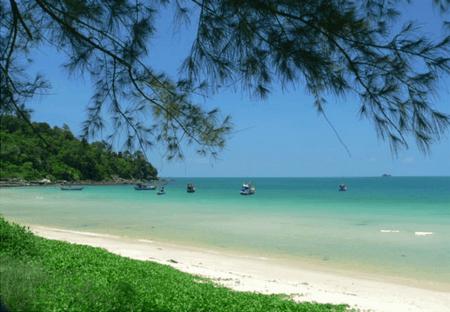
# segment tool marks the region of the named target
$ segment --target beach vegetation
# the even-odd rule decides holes
[[[0,216],[0,299],[12,311],[145,311],[184,312],[188,311],[205,312],[209,311],[225,312],[229,311],[242,312],[293,311],[332,312],[346,311],[346,305],[319,304],[315,303],[297,303],[282,295],[266,295],[255,293],[234,291],[218,285],[207,279],[181,272],[169,266],[147,261],[141,261],[119,256],[98,248],[45,239],[35,236],[24,227],[11,223]]]

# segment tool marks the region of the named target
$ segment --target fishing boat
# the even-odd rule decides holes
[[[162,187],[158,190],[157,195],[164,195],[166,192],[165,193],[165,189],[166,188]]]
[[[242,195],[251,195],[255,194],[256,190],[256,188],[250,183],[244,183],[241,188],[240,193]]]
[[[344,192],[348,190],[348,189],[347,185],[343,184],[340,184],[339,186],[339,190],[340,192]]]
[[[64,184],[60,186],[60,189],[64,191],[79,191],[83,190],[84,187],[80,186],[67,184]]]
[[[187,185],[187,193],[194,193],[196,190],[194,184],[190,183],[188,184]]]
[[[155,190],[156,188],[156,186],[151,184],[147,184],[139,183],[134,186],[134,189],[139,191],[144,190]]]

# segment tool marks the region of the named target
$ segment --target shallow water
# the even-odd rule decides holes
[[[325,267],[376,274],[425,282],[450,284],[450,177],[408,178],[393,177],[389,178],[256,178],[252,180],[258,190],[255,196],[240,196],[238,192],[244,179],[238,178],[178,178],[166,186],[167,195],[157,196],[155,191],[135,191],[132,186],[86,186],[83,191],[61,191],[55,186],[0,189],[0,213],[9,219],[26,224],[35,224],[85,231],[113,234],[143,239],[152,239],[194,246],[206,247],[221,251],[245,253],[258,256],[314,263]],[[185,188],[188,182],[196,183],[197,193],[187,194]],[[349,185],[349,192],[337,192],[337,185],[341,183]],[[433,232],[421,237],[414,232]]]

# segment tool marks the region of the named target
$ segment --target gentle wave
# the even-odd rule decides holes
[[[414,234],[417,236],[424,236],[433,235],[433,232],[415,232]]]
[[[150,243],[154,243],[154,241],[146,239],[138,239],[139,242]]]

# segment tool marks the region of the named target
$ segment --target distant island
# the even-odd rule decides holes
[[[98,142],[88,143],[87,141],[76,138],[67,125],[61,127],[51,127],[48,123],[32,122],[34,130],[24,121],[12,115],[2,115],[0,119],[0,139],[1,143],[0,156],[0,179],[4,182],[13,182],[20,183],[34,181],[42,181],[46,183],[61,181],[103,183],[119,183],[124,181],[145,180],[156,179],[157,171],[145,158],[142,152],[115,152],[107,142]]]

